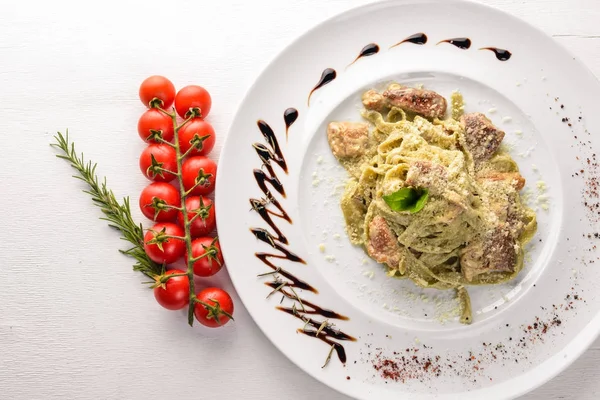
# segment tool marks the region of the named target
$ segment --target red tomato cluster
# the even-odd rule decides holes
[[[185,256],[186,266],[189,259],[194,259],[193,268],[195,276],[208,277],[218,273],[224,263],[218,238],[209,236],[216,227],[214,202],[206,196],[214,192],[217,169],[216,163],[207,157],[215,145],[215,130],[203,119],[209,115],[212,103],[210,93],[200,86],[190,84],[177,92],[172,82],[161,76],[152,76],[143,81],[139,90],[140,100],[149,108],[141,116],[138,123],[138,134],[148,145],[141,154],[139,164],[143,175],[153,182],[142,190],[139,201],[140,209],[145,216],[156,223],[144,236],[144,248],[149,258],[156,262],[167,266],[167,272],[162,276],[157,277],[154,289],[155,298],[164,308],[175,310],[188,306],[190,299],[190,284],[185,272],[168,266]],[[214,327],[223,325],[232,319],[233,303],[227,292],[218,288],[207,288],[196,295],[194,313],[198,321],[207,326]],[[190,258],[186,251],[184,221],[184,212],[187,216],[192,244]],[[182,159],[179,180],[178,173],[177,145]],[[185,204],[181,204],[181,190],[186,194]],[[174,106],[175,113],[169,109]]]

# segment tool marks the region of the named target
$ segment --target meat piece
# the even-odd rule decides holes
[[[524,188],[525,182],[525,178],[521,176],[518,172],[490,172],[478,176],[478,180],[501,181],[505,181],[511,184],[515,190],[519,191]]]
[[[439,194],[444,191],[445,187],[446,187],[447,175],[446,169],[441,165],[427,161],[415,161],[410,164],[407,174],[406,183],[410,186],[429,188],[431,194]]]
[[[487,191],[487,200],[488,204],[487,209],[494,215],[498,222],[511,231],[513,237],[519,237],[524,226],[522,218],[523,214],[519,202],[518,190],[522,189],[526,180],[517,172],[507,172],[483,171],[477,177],[477,182]]]
[[[430,118],[443,118],[446,112],[447,107],[447,103],[445,98],[433,91],[422,89],[403,87],[386,90],[383,95],[387,100],[389,106],[395,106],[407,111],[412,112]]]
[[[494,126],[488,118],[483,113],[470,113],[462,116],[460,121],[465,131],[465,138],[467,150],[472,154],[475,163],[479,163],[488,159],[494,154],[500,145],[505,135],[505,133]]]
[[[401,255],[400,247],[396,237],[387,223],[385,219],[380,216],[375,216],[369,224],[369,240],[367,246],[367,251],[370,256],[378,262],[387,264],[391,268],[398,268],[400,263]]]
[[[381,94],[374,90],[369,90],[362,95],[362,102],[365,108],[369,110],[381,111],[386,105],[386,99]]]
[[[364,229],[364,222],[367,209],[366,200],[360,186],[356,180],[350,180],[340,203],[346,223],[346,230],[350,239],[353,244],[359,245],[363,243]]]
[[[475,240],[463,249],[460,259],[461,268],[464,276],[468,281],[472,281],[475,276],[490,272],[513,272],[517,261],[516,242],[506,229],[498,227],[489,235],[484,239],[480,238]]]
[[[331,122],[328,126],[327,131],[329,144],[335,157],[339,159],[352,158],[356,158],[364,155],[367,149],[369,128],[368,123],[352,122]]]

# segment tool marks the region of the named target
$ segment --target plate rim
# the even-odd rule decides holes
[[[474,393],[484,390],[491,400],[513,399],[522,396],[539,388],[569,368],[575,361],[581,357],[600,336],[600,311],[589,322],[565,347],[551,356],[545,361],[521,375],[486,389],[476,389]],[[500,8],[473,0],[375,0],[363,5],[355,6],[333,15],[307,29],[295,37],[270,58],[253,80],[237,107],[221,149],[220,160],[228,154],[228,145],[232,138],[232,131],[240,112],[259,82],[270,68],[285,55],[287,51],[310,34],[335,20],[343,18],[354,13],[380,7],[395,7],[418,3],[434,3],[441,1],[468,5],[497,13],[526,25],[531,29],[544,36],[548,37],[577,63],[596,83],[600,83],[600,78],[593,73],[591,69],[562,44],[538,27]],[[355,399],[368,400],[369,396],[362,393],[350,392],[350,386],[345,386],[323,380],[310,370],[295,361],[293,355],[286,352],[277,343],[271,332],[256,322],[255,316],[243,298],[239,295],[238,286],[241,282],[237,283],[231,274],[227,271],[240,300],[259,329],[269,340],[272,345],[290,361],[309,376],[324,385],[340,393]],[[215,194],[215,204],[217,204],[223,186],[222,179],[218,173]],[[221,207],[216,207],[217,229],[219,228],[219,220],[224,220],[218,216],[225,214]],[[491,389],[497,390],[498,386],[506,387],[507,391],[497,391],[498,395],[490,393]],[[533,382],[526,385],[514,385],[515,380]],[[227,251],[223,255],[227,266]]]

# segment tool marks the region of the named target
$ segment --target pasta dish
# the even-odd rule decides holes
[[[525,183],[516,163],[500,146],[505,135],[482,113],[464,113],[463,97],[456,91],[451,96],[451,116],[446,118],[447,100],[436,92],[419,88],[406,87],[393,83],[384,91],[369,90],[362,95],[364,122],[331,122],[327,128],[328,141],[333,154],[348,172],[350,177],[341,201],[348,236],[353,244],[362,246],[371,258],[384,265],[390,278],[410,279],[421,288],[455,289],[461,304],[461,323],[472,323],[472,315],[469,297],[465,288],[470,285],[493,285],[513,280],[523,268],[524,246],[534,235],[537,227],[535,213],[523,204],[519,193]]]

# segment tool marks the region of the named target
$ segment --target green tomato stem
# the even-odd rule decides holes
[[[194,308],[195,302],[191,299],[195,299],[195,287],[193,269],[194,263],[192,253],[192,241],[188,216],[188,212],[185,208],[185,204],[188,194],[184,189],[182,169],[183,159],[179,142],[179,130],[192,119],[191,117],[187,118],[179,125],[177,125],[176,112],[170,113],[158,108],[164,113],[170,116],[172,120],[174,128],[174,148],[176,152],[177,170],[176,174],[180,189],[180,199],[181,203],[184,229],[184,237],[180,239],[184,240],[186,247],[186,254],[188,267],[186,273],[189,283],[189,288],[190,300],[188,310],[188,324],[193,327],[194,313]]]
[[[197,261],[201,260],[201,259],[206,257],[210,255],[215,255],[209,251],[208,251],[203,254],[203,255],[189,259],[189,262],[195,263]]]
[[[199,217],[200,217],[201,214],[199,213],[197,213],[189,220],[190,226],[192,222]],[[206,223],[205,224],[206,226]]]
[[[164,235],[164,238],[171,239],[179,240],[184,241],[186,240],[186,238],[185,236],[169,235]]]
[[[158,206],[159,209],[163,210],[174,209],[183,212],[183,207],[174,206],[167,204],[160,204],[162,205]]]
[[[155,140],[159,143],[168,145],[169,146],[173,148],[175,148],[175,145],[172,143],[163,139],[164,138],[156,138]]]
[[[192,147],[189,148],[181,157],[181,159],[185,159],[185,157],[187,157],[194,149],[193,145]]]

